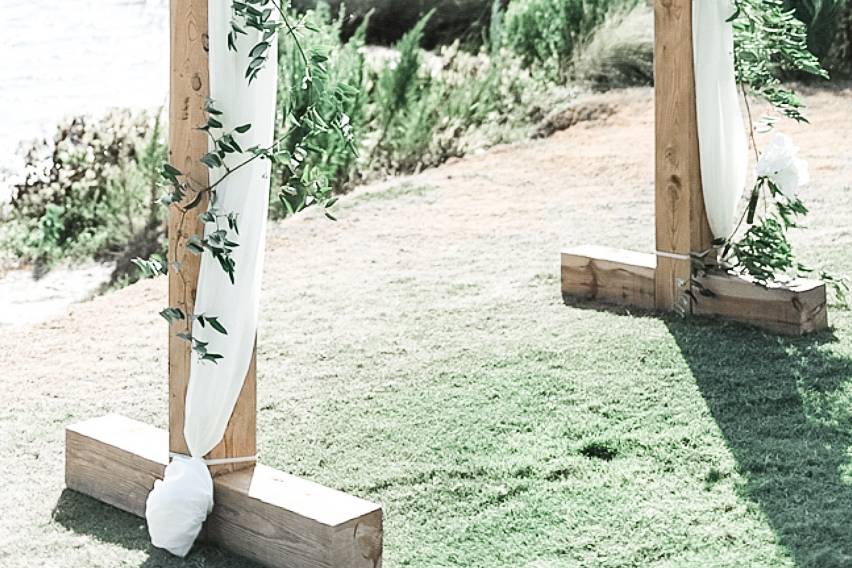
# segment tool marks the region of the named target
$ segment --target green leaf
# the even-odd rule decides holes
[[[166,163],[163,166],[163,170],[171,176],[173,177],[182,176],[182,172],[170,164]]]
[[[227,331],[225,327],[219,322],[217,317],[209,317],[205,318],[210,325],[214,329],[218,332],[224,335],[227,335]]]
[[[219,155],[213,152],[205,154],[200,161],[206,166],[211,169],[222,166],[222,161]]]
[[[759,198],[759,192],[757,186],[753,191],[748,204],[747,215],[747,223],[751,226],[754,222],[754,220]]]
[[[250,51],[249,56],[251,58],[255,58],[261,56],[269,48],[270,44],[265,41],[263,41],[254,46],[254,48]]]
[[[186,244],[186,248],[191,252],[195,254],[201,254],[204,252],[204,248],[203,241],[196,235],[192,235]]]
[[[182,309],[171,307],[169,307],[159,312],[159,315],[164,318],[167,322],[172,323],[186,319]]]

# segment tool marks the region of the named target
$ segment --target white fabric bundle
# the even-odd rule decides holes
[[[213,505],[213,483],[203,457],[213,449],[223,437],[249,368],[256,337],[269,191],[270,163],[265,159],[257,159],[233,172],[217,186],[215,207],[223,214],[236,212],[239,234],[230,231],[229,238],[239,244],[232,255],[236,265],[234,285],[209,252],[202,258],[194,313],[217,317],[229,334],[223,335],[207,326],[193,325],[193,337],[208,343],[208,352],[224,355],[218,363],[202,362],[193,354],[185,408],[184,435],[192,457],[177,457],[166,467],[165,480],[156,482],[147,500],[146,515],[152,543],[182,557],[188,553]],[[237,53],[228,49],[226,39],[230,28],[231,4],[223,0],[212,0],[209,5],[209,60],[211,97],[215,108],[222,111],[223,133],[245,124],[253,125],[247,133],[234,135],[242,148],[271,146],[274,133],[277,69],[277,51],[275,38],[270,39],[269,60],[250,85],[245,75],[249,62],[248,53],[259,40],[259,34],[251,29],[237,37]],[[252,156],[247,154],[228,154],[227,163],[232,168]],[[222,178],[224,168],[211,172],[211,184]],[[215,224],[209,222],[206,231],[216,230]]]
[[[746,183],[747,167],[747,139],[737,91],[734,61],[734,42],[732,24],[726,21],[736,11],[731,0],[693,0],[693,40],[698,130],[703,194],[710,227],[716,238],[728,238],[735,229],[736,211]]]

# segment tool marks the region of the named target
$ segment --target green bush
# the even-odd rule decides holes
[[[526,136],[546,113],[574,95],[562,83],[573,78],[604,88],[651,83],[653,76],[653,25],[649,8],[638,0],[513,0],[503,12],[504,0],[492,0],[487,37],[477,53],[462,50],[458,41],[431,55],[421,49],[432,13],[426,15],[396,43],[393,56],[375,58],[365,43],[366,21],[345,41],[343,9],[335,16],[325,3],[296,18],[300,45],[283,36],[279,45],[279,107],[276,119],[277,152],[274,158],[272,216],[283,216],[311,202],[309,196],[329,191],[340,192],[371,175],[413,172],[484,147]],[[0,231],[0,246],[23,260],[50,263],[62,258],[94,256],[118,260],[120,274],[127,272],[132,256],[146,256],[162,248],[163,210],[155,206],[159,192],[157,171],[167,158],[159,119],[114,111],[99,121],[81,116],[60,125],[54,141],[34,144],[27,150],[25,179],[15,186],[10,216]],[[778,14],[783,1],[809,24],[809,46],[841,69],[852,66],[852,8],[849,0],[750,0],[745,5],[752,18],[738,21],[740,76],[756,90],[795,114],[797,99],[777,82],[782,71],[807,70],[816,64],[804,57],[790,59],[791,36],[804,37],[800,23]],[[780,35],[765,32],[775,28],[786,30]]]
[[[378,136],[370,152],[371,160],[384,158],[386,162],[402,162],[397,169],[407,170],[405,164],[410,156],[420,153],[434,129],[437,116],[428,110],[433,106],[429,100],[431,87],[428,75],[423,72],[423,54],[420,47],[425,27],[432,13],[430,12],[399,40],[395,46],[399,57],[385,66],[377,75],[371,95],[373,101],[371,118],[378,128]]]
[[[636,4],[638,0],[512,0],[507,8],[504,21],[504,44],[521,57],[526,65],[538,65],[546,69],[554,76],[565,79],[578,46],[585,42],[602,23],[610,11],[630,7]]]
[[[542,77],[533,75],[512,52],[501,48],[496,40],[484,46],[478,54],[472,54],[460,49],[459,42],[444,47],[426,63],[419,46],[428,15],[418,25],[402,38],[397,46],[399,59],[379,72],[371,92],[372,122],[377,125],[378,135],[368,154],[371,158],[369,167],[389,172],[409,172],[439,164],[450,158],[463,155],[472,150],[510,140],[540,117],[542,107],[549,105],[545,101],[556,100],[567,95]],[[496,17],[492,19],[491,35],[495,38],[501,36],[499,12],[495,10]]]
[[[0,236],[3,247],[25,262],[36,262],[48,265],[61,258],[120,257],[130,242],[160,223],[160,213],[156,203],[159,191],[157,169],[166,158],[166,149],[159,119],[120,110],[111,112],[99,120],[84,116],[72,118],[60,124],[52,141],[35,141],[25,152],[26,166],[22,180],[13,186],[10,213]]]
[[[825,59],[825,66],[831,71],[833,76],[852,77],[852,0],[846,0],[842,4],[837,13],[835,24],[835,31],[832,42]]]
[[[785,0],[785,8],[794,10],[795,16],[801,21],[805,23],[808,29],[808,37],[807,41],[808,49],[822,61],[828,56],[834,41],[838,27],[838,18],[843,10],[848,9],[847,0]]]

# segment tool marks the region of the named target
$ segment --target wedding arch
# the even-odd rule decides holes
[[[798,335],[828,328],[826,285],[822,281],[802,278],[764,285],[730,271],[713,268],[717,256],[713,234],[729,236],[733,228],[735,210],[745,184],[746,144],[734,77],[730,16],[734,5],[726,0],[713,1],[683,0],[655,0],[655,219],[656,253],[644,253],[588,244],[561,252],[561,284],[563,297],[640,307],[644,309],[724,318],[755,325],[777,333]],[[701,28],[692,22],[700,17]]]
[[[147,518],[153,544],[183,557],[198,537],[267,566],[295,568],[378,568],[382,562],[383,513],[381,506],[257,463],[256,423],[256,328],[270,172],[261,148],[273,146],[271,129],[275,119],[277,18],[284,18],[282,5],[274,0],[170,0],[170,49],[169,164],[163,169],[175,188],[170,202],[168,275],[169,307],[160,314],[170,321],[168,353],[169,431],[116,415],[108,415],[66,427],[65,485],[125,511]],[[235,13],[245,17],[236,28]]]
[[[210,383],[198,382],[193,353],[216,359],[206,341],[178,337],[174,321],[169,336],[169,431],[116,415],[104,416],[66,427],[66,486],[134,514],[147,517],[154,544],[184,555],[198,536],[266,566],[296,568],[378,568],[382,565],[383,513],[381,506],[256,463],[256,310],[262,255],[265,200],[250,205],[259,223],[249,237],[249,293],[255,303],[237,327],[240,352],[226,378],[209,374]],[[701,188],[693,51],[692,0],[656,0],[656,176],[657,254],[648,255],[599,247],[568,250],[562,256],[562,289],[565,294],[658,309],[730,317],[791,334],[826,327],[825,285],[814,280],[767,288],[726,272],[693,275],[694,255],[713,249],[710,225]],[[222,52],[227,27],[221,24],[227,0],[171,0],[170,176],[182,175],[205,185],[219,158],[208,158],[211,142],[202,125],[211,123],[210,99],[239,100],[235,62]],[[215,295],[205,279],[204,261],[187,251],[211,221],[204,207],[181,209],[176,202],[171,208],[169,227],[170,253],[178,270],[169,270],[169,303],[182,319],[201,318],[214,330],[222,324],[214,317],[195,315],[199,304],[227,303],[230,298]],[[268,169],[249,167],[241,171],[241,183],[262,188],[268,183]],[[264,195],[263,191],[236,193],[236,208],[247,208],[250,195]],[[258,73],[254,89],[268,89],[275,81]],[[269,90],[248,113],[270,108]],[[263,35],[264,50],[274,53],[275,37]],[[739,172],[709,183],[738,183]],[[244,153],[231,137],[225,143],[237,154]],[[247,74],[253,78],[260,66],[251,62]],[[244,8],[267,1],[250,0],[238,3]],[[698,289],[712,290],[712,294],[696,299]],[[216,258],[227,270],[230,257]],[[259,139],[269,135],[262,130],[251,133]],[[730,207],[722,198],[714,207]]]

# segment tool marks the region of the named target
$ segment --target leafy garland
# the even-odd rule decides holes
[[[750,92],[763,98],[781,115],[797,122],[808,122],[802,112],[803,104],[794,90],[782,84],[782,78],[803,74],[828,79],[828,73],[807,47],[807,27],[795,17],[793,10],[785,10],[783,0],[735,0],[736,10],[729,20],[733,23],[735,38],[735,62],[738,82],[741,86],[749,122],[749,132],[757,163],[761,160],[754,137],[755,131],[748,96]],[[804,276],[814,271],[796,260],[788,236],[790,229],[799,228],[809,210],[797,195],[780,187],[777,180],[759,169],[757,178],[751,192],[747,206],[733,234],[726,238],[714,240],[714,246],[722,248],[720,267],[744,273],[763,286],[794,276]],[[845,304],[849,287],[845,278],[822,272],[819,277],[833,288],[839,303]],[[765,129],[773,129],[774,119],[768,117],[762,121]],[[737,239],[737,233],[744,223],[747,230]],[[699,259],[700,271],[707,269]],[[712,294],[699,285],[699,291]]]
[[[214,225],[214,230],[207,230],[203,236],[192,235],[185,244],[187,250],[195,255],[210,254],[234,283],[237,267],[232,254],[238,246],[239,220],[236,213],[221,210],[217,205],[217,188],[228,176],[257,159],[265,159],[281,165],[289,175],[288,183],[279,188],[278,196],[288,213],[293,214],[315,205],[323,208],[327,217],[335,220],[329,209],[337,202],[326,179],[315,176],[305,160],[312,151],[312,140],[334,129],[348,142],[350,152],[355,152],[349,121],[343,110],[345,101],[353,95],[353,88],[343,85],[329,96],[320,83],[328,79],[327,56],[318,51],[306,52],[299,39],[303,30],[316,31],[303,19],[292,23],[288,14],[289,5],[275,0],[245,0],[232,2],[230,30],[227,36],[228,50],[237,51],[237,37],[250,29],[260,32],[260,40],[251,48],[245,78],[250,84],[267,64],[271,49],[278,49],[277,34],[282,31],[293,41],[302,60],[304,73],[301,83],[307,102],[298,115],[282,117],[289,128],[268,147],[255,146],[244,149],[238,139],[252,128],[252,124],[245,124],[228,131],[223,130],[222,111],[210,99],[205,104],[206,123],[197,127],[208,134],[213,149],[199,160],[208,169],[224,168],[225,172],[215,183],[202,187],[193,186],[187,175],[169,163],[162,165],[161,176],[168,184],[169,192],[159,200],[162,205],[176,208],[180,216],[176,227],[179,237],[184,230],[187,214],[201,206],[207,196],[207,208],[199,217],[207,226]],[[168,306],[159,313],[170,324],[185,322],[183,329],[176,336],[193,344],[192,348],[201,361],[217,362],[224,356],[207,351],[207,343],[193,337],[192,328],[196,323],[202,327],[209,326],[217,332],[227,336],[226,326],[217,315],[187,314],[178,306]],[[189,285],[181,272],[178,250],[173,250],[167,262],[158,256],[133,260],[143,277],[150,278],[173,271],[179,276],[183,287],[182,297],[186,299]],[[296,143],[287,148],[283,144],[295,131],[299,135]],[[228,156],[247,156],[235,165],[229,167]]]

